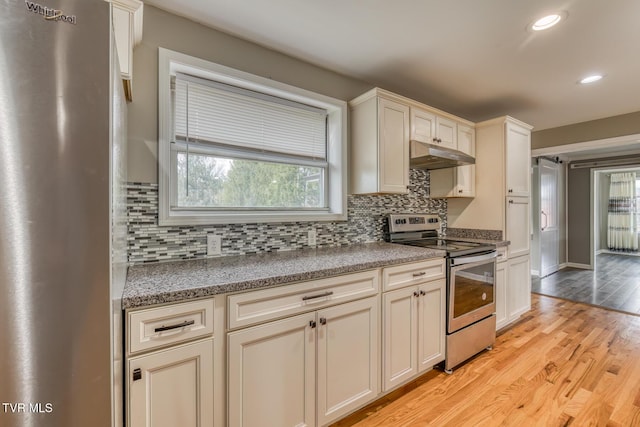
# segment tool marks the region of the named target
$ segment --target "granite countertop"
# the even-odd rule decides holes
[[[445,256],[445,251],[380,242],[347,246],[300,250],[252,255],[236,256],[136,265],[129,267],[122,300],[122,309],[128,309],[224,293],[249,290],[355,272],[363,270]]]

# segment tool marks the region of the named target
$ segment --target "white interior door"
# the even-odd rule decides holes
[[[542,158],[539,160],[540,182],[540,222],[540,246],[541,250],[540,267],[540,276],[544,277],[557,271],[559,266],[559,238],[558,215],[558,195],[559,165],[554,162]]]

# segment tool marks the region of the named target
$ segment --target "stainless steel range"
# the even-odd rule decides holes
[[[399,215],[393,214],[388,216],[386,239],[390,242],[436,249],[446,251],[447,265],[447,320],[446,355],[444,365],[445,372],[451,373],[453,368],[484,349],[491,349],[495,341],[496,322],[495,309],[495,277],[497,252],[495,245],[451,239],[439,238],[440,220],[437,215],[421,215],[417,214]]]

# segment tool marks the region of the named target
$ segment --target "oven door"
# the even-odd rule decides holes
[[[450,258],[449,263],[448,292],[449,297],[448,306],[448,320],[447,325],[448,333],[452,333],[490,315],[495,313],[495,277],[497,252],[492,251],[484,254]]]

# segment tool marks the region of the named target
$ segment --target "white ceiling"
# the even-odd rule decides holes
[[[474,121],[509,114],[534,126],[538,130],[627,113],[640,110],[640,0],[628,0],[322,0],[145,0],[150,4],[212,27],[315,64],[368,82]],[[557,10],[565,10],[569,17],[559,25],[547,31],[535,33],[526,29],[536,18]],[[577,84],[578,79],[595,72],[607,75],[599,82],[585,86]]]

